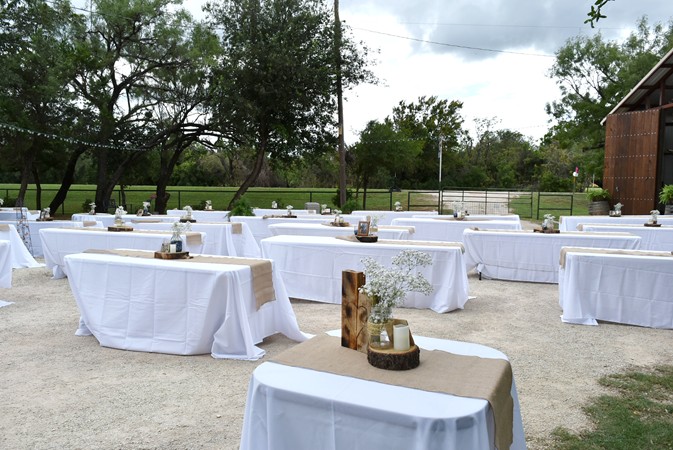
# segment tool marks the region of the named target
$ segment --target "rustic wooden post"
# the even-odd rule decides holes
[[[359,288],[365,284],[365,276],[363,272],[348,270],[342,272],[342,321],[341,338],[342,346],[357,350],[366,353],[369,338],[367,330],[367,325],[370,309],[370,302],[367,296],[359,293]]]

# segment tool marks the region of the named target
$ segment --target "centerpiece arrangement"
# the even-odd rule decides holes
[[[370,299],[371,306],[368,322],[369,341],[368,350],[368,360],[373,366],[389,369],[408,369],[418,366],[420,350],[415,346],[405,321],[394,321],[393,316],[393,308],[399,305],[409,292],[419,292],[429,296],[433,291],[433,286],[417,269],[431,265],[432,259],[428,253],[412,250],[404,250],[392,259],[390,267],[386,267],[374,259],[369,257],[362,259],[366,283],[360,287],[360,292]],[[400,325],[404,328],[399,329],[394,325]]]
[[[658,215],[661,213],[657,210],[651,210],[650,213],[651,216],[647,223],[643,224],[646,226],[655,227],[659,227],[662,225],[658,223]]]
[[[50,209],[51,208],[47,207],[40,211],[39,217],[36,221],[52,221],[53,219],[50,215]]]
[[[286,207],[287,213],[287,217],[296,218],[296,217],[297,216],[292,214],[293,206],[291,205],[287,205]]]
[[[321,214],[324,215],[329,215],[333,212],[331,212],[331,208],[330,207],[329,209],[327,204],[321,204]]]
[[[114,225],[108,227],[108,231],[133,231],[133,227],[129,226],[124,223],[123,216],[128,213],[125,211],[123,206],[118,206],[115,211]]]
[[[334,215],[334,220],[329,224],[333,226],[343,227],[350,226],[350,224],[341,216],[342,212],[341,210],[335,209],[333,212],[335,216]]]
[[[196,220],[192,217],[193,209],[190,205],[186,205],[183,209],[185,212],[185,214],[181,216],[180,221],[182,223],[196,222]]]
[[[96,213],[95,208],[96,210],[96,206],[95,202],[91,202],[90,204],[89,202],[90,211],[89,209],[89,214],[91,215],[95,215]]]
[[[185,222],[179,222],[175,221],[171,226],[172,235],[169,241],[165,241],[162,243],[161,250],[155,253],[153,257],[161,259],[181,259],[189,257],[189,252],[183,251],[184,247],[183,241],[181,235],[191,230],[191,224],[189,221]]]
[[[212,211],[212,201],[210,200],[206,200],[205,203],[204,210],[208,211]]]
[[[614,209],[609,211],[609,216],[612,217],[621,217],[621,208],[624,206],[620,203],[616,203],[613,207]]]
[[[545,214],[543,222],[540,229],[536,228],[534,230],[535,232],[550,233],[560,233],[560,230],[554,228],[555,221],[555,217],[551,214]]]
[[[402,208],[401,202],[397,201],[394,204],[394,211],[399,212],[403,211],[403,206]]]

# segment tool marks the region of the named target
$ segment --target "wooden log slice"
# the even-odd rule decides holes
[[[420,363],[420,350],[418,346],[412,345],[408,351],[396,351],[393,349],[376,349],[368,346],[367,352],[369,364],[380,369],[391,370],[409,370],[418,367]]]

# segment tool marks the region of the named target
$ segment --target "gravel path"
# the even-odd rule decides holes
[[[79,314],[66,279],[52,280],[46,268],[14,270],[13,289],[0,289],[0,300],[16,302],[0,310],[0,449],[233,449],[238,448],[249,376],[258,364],[295,344],[281,335],[270,336],[261,345],[269,355],[258,362],[216,360],[207,355],[186,357],[116,350],[100,347],[95,337],[75,337]],[[633,367],[643,367],[673,362],[673,331],[601,323],[598,327],[561,324],[557,285],[478,280],[473,274],[469,279],[472,298],[463,310],[440,315],[429,310],[399,309],[397,315],[409,320],[414,334],[480,343],[499,349],[511,358],[529,449],[543,449],[551,431],[559,425],[577,431],[589,425],[581,409],[589,397],[603,393],[596,381],[600,376]],[[316,334],[340,327],[340,306],[293,300],[293,305],[302,331]]]

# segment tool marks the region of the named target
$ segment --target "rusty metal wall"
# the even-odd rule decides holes
[[[656,207],[659,145],[660,109],[643,110],[607,116],[603,186],[612,194],[612,204],[620,202],[624,205],[622,209],[623,214],[647,214]]]

